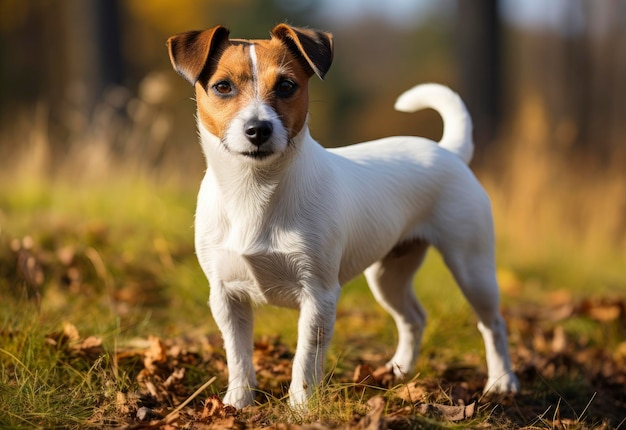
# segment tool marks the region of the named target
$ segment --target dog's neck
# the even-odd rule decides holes
[[[300,187],[280,187],[286,181],[293,182],[305,178],[311,179],[320,174],[319,170],[313,168],[319,155],[318,144],[312,138],[306,125],[293,139],[290,149],[284,153],[282,157],[267,164],[242,162],[240,156],[228,152],[218,138],[210,133],[199,122],[198,126],[202,147],[207,163],[207,175],[211,175],[220,195],[225,197],[227,207],[231,205],[234,212],[241,212],[246,206],[248,211],[258,212],[257,216],[266,211],[275,198],[279,189],[296,190]],[[281,194],[282,197],[289,197]]]

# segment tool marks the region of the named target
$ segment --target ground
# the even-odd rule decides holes
[[[41,235],[9,238],[6,234],[0,244],[0,263],[3,316],[0,332],[0,371],[2,376],[0,427],[129,428],[432,428],[622,428],[626,420],[626,307],[622,283],[599,294],[575,294],[572,289],[539,285],[538,275],[502,269],[498,273],[503,293],[503,313],[508,324],[513,365],[523,385],[518,395],[493,398],[481,395],[486,380],[484,355],[472,313],[433,252],[415,283],[430,316],[416,376],[398,383],[381,367],[392,352],[396,336],[390,318],[373,302],[361,278],[347,286],[339,306],[337,332],[327,360],[327,377],[306,415],[290,409],[285,399],[295,343],[295,312],[259,308],[254,360],[259,382],[256,406],[238,411],[220,402],[228,378],[221,339],[204,304],[208,293],[189,242],[160,236],[141,238],[142,231],[115,230],[103,223],[54,223]],[[136,233],[137,250],[116,240],[116,234]],[[438,289],[421,286],[428,282],[442,283]]]

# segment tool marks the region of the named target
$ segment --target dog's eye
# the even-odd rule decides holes
[[[214,91],[219,95],[229,95],[233,93],[233,88],[231,83],[227,81],[220,81],[213,85],[213,86]]]
[[[276,86],[275,91],[278,97],[289,97],[294,93],[297,88],[297,84],[289,79],[280,80]]]

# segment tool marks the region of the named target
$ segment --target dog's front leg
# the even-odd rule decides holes
[[[336,315],[336,309],[340,288],[338,284],[330,289],[320,286],[309,291],[304,291],[301,298],[300,309],[300,315],[298,325],[298,339],[296,351],[293,363],[292,380],[289,391],[290,403],[294,408],[306,409],[308,401],[323,378],[323,368],[325,352],[333,333]]]
[[[214,318],[222,334],[225,348],[229,375],[228,389],[223,402],[239,409],[254,403],[254,390],[256,386],[256,379],[252,362],[253,346],[253,312],[250,302],[239,297],[233,297],[226,294],[225,288],[222,283],[217,283],[215,287],[211,285],[210,306]]]

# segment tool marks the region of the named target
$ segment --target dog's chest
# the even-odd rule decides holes
[[[229,246],[228,241],[222,246],[217,248],[213,255],[216,270],[223,286],[228,289],[230,294],[245,294],[254,302],[294,308],[299,306],[302,289],[302,280],[307,277],[306,273],[310,265],[307,261],[306,254],[300,250],[297,243],[283,240],[280,247],[270,243],[265,240],[245,247]]]
[[[197,253],[201,264],[212,284],[211,288],[225,288],[227,294],[249,299],[254,302],[294,308],[299,306],[302,289],[302,280],[306,278],[311,266],[303,246],[305,242],[296,231],[287,231],[283,226],[274,224],[271,228],[243,223],[244,222],[228,225],[222,224],[218,230],[210,218],[205,220],[197,219]]]
[[[247,253],[243,254],[232,250],[224,249],[215,255],[218,274],[222,286],[227,289],[228,294],[248,296],[253,302],[288,307],[298,307],[302,290],[300,269],[298,269],[301,265],[293,254],[271,250],[263,252]]]
[[[341,248],[336,243],[338,235],[331,216],[326,213],[330,206],[321,204],[315,198],[319,189],[324,189],[319,178],[299,169],[299,174],[283,178],[282,182],[271,188],[267,181],[253,180],[244,176],[228,182],[214,171],[208,170],[200,190],[196,215],[196,253],[213,289],[220,284],[230,294],[248,297],[254,302],[290,307],[298,307],[304,290],[337,285],[337,274]],[[304,185],[300,182],[302,177],[309,178]]]

